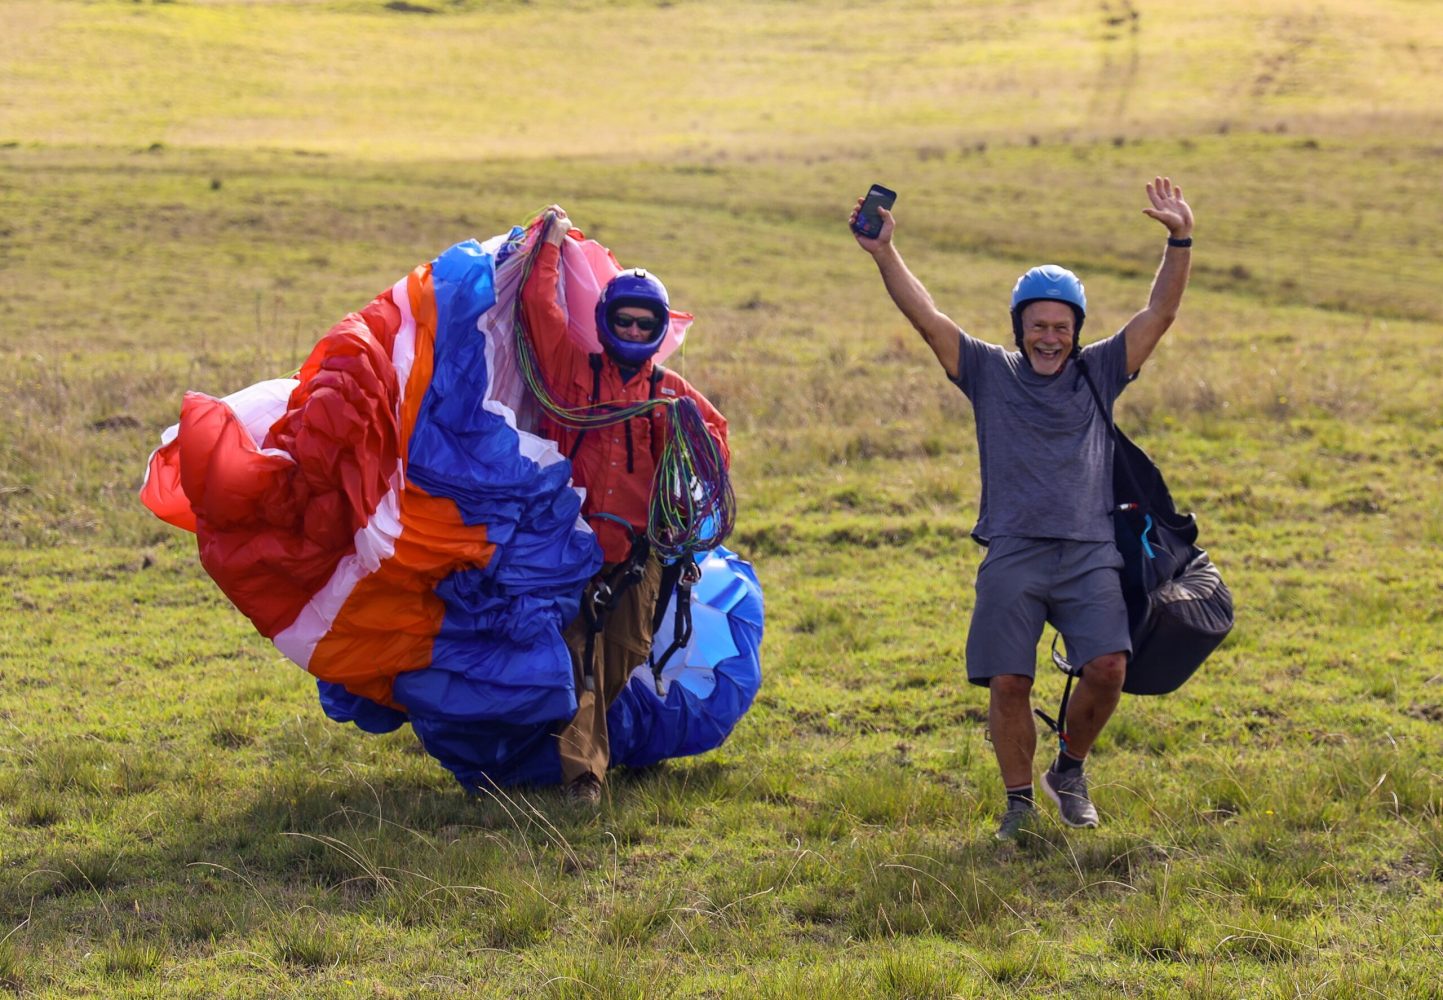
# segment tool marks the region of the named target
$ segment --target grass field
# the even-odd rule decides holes
[[[0,991],[43,997],[796,997],[1443,997],[1443,474],[1443,307],[1440,303],[1443,25],[1430,2],[899,2],[296,2],[0,2],[0,492]],[[734,546],[758,568],[768,607],[762,694],[723,749],[642,773],[617,773],[599,815],[568,809],[550,789],[470,800],[405,731],[377,739],[324,719],[310,682],[239,617],[197,565],[193,540],[153,519],[134,499],[145,460],[188,387],[219,394],[293,368],[329,324],[456,240],[498,233],[554,200],[627,263],[654,267],[697,322],[677,367],[730,417],[740,511]],[[1194,279],[1178,323],[1118,408],[1118,422],[1159,459],[1237,597],[1239,626],[1197,679],[1172,697],[1125,701],[1089,764],[1104,826],[1076,833],[1051,822],[1015,848],[990,839],[1002,795],[984,729],[985,697],[961,676],[973,572],[977,461],[970,411],[898,314],[843,225],[850,203],[874,180],[898,189],[899,246],[945,310],[975,335],[1006,342],[1006,293],[1022,269],[1051,259],[1083,274],[1093,337],[1116,328],[1144,301],[1163,233],[1141,214],[1143,182],[1162,172],[1180,181],[1198,213]],[[1062,678],[1046,668],[1039,700],[1055,703]]]

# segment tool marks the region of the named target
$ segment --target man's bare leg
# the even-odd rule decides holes
[[[1126,672],[1126,655],[1121,653],[1109,653],[1095,658],[1084,665],[1081,680],[1069,702],[1064,726],[1064,748],[1052,766],[1042,774],[1043,791],[1058,805],[1062,822],[1071,827],[1097,827],[1101,820],[1091,800],[1082,764],[1104,726],[1117,706]]]
[[[991,679],[989,686],[989,733],[1006,788],[1030,785],[1037,738],[1030,697],[1033,679],[1022,675],[1002,675]]]
[[[1118,652],[1098,656],[1084,665],[1081,678],[1069,702],[1064,728],[1068,754],[1077,760],[1085,759],[1103,728],[1117,707],[1126,673],[1127,658],[1125,654]]]

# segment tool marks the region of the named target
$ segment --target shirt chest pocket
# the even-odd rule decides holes
[[[580,369],[565,383],[569,401],[564,405],[577,409],[591,405],[596,402],[597,390],[592,372],[587,369]]]

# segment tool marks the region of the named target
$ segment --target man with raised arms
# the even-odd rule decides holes
[[[1081,663],[1081,678],[1062,721],[1062,749],[1040,780],[1068,827],[1096,827],[1099,821],[1082,764],[1119,701],[1131,647],[1112,521],[1112,437],[1082,370],[1109,407],[1144,364],[1175,319],[1189,276],[1194,213],[1172,180],[1160,176],[1145,186],[1150,205],[1142,211],[1167,229],[1167,244],[1146,305],[1116,334],[1081,348],[1080,333],[1086,314],[1085,288],[1074,273],[1055,264],[1033,268],[1019,278],[1010,296],[1014,351],[973,338],[939,310],[923,284],[910,272],[893,242],[896,221],[887,209],[878,210],[884,224],[874,239],[855,232],[862,199],[850,216],[857,242],[874,259],[889,295],[973,406],[980,459],[981,499],[973,538],[988,548],[976,578],[976,599],[965,650],[968,679],[989,689],[989,730],[1008,800],[996,836],[1012,840],[1034,815],[1033,767],[1037,738],[1031,703],[1038,642],[1045,622],[1053,625],[1065,640],[1070,663]]]

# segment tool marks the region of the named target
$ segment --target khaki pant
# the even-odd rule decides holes
[[[559,734],[563,783],[569,784],[588,772],[603,780],[609,763],[609,742],[606,711],[627,682],[633,669],[646,661],[652,647],[652,621],[660,585],[661,565],[655,558],[648,559],[642,579],[625,590],[603,622],[604,627],[594,640],[592,658],[593,691],[586,688],[583,665],[589,627],[585,612],[579,613],[566,630],[564,637],[571,654],[579,706],[575,717]],[[609,579],[618,564],[607,564],[588,585],[582,599],[584,608],[590,601],[599,581]]]

